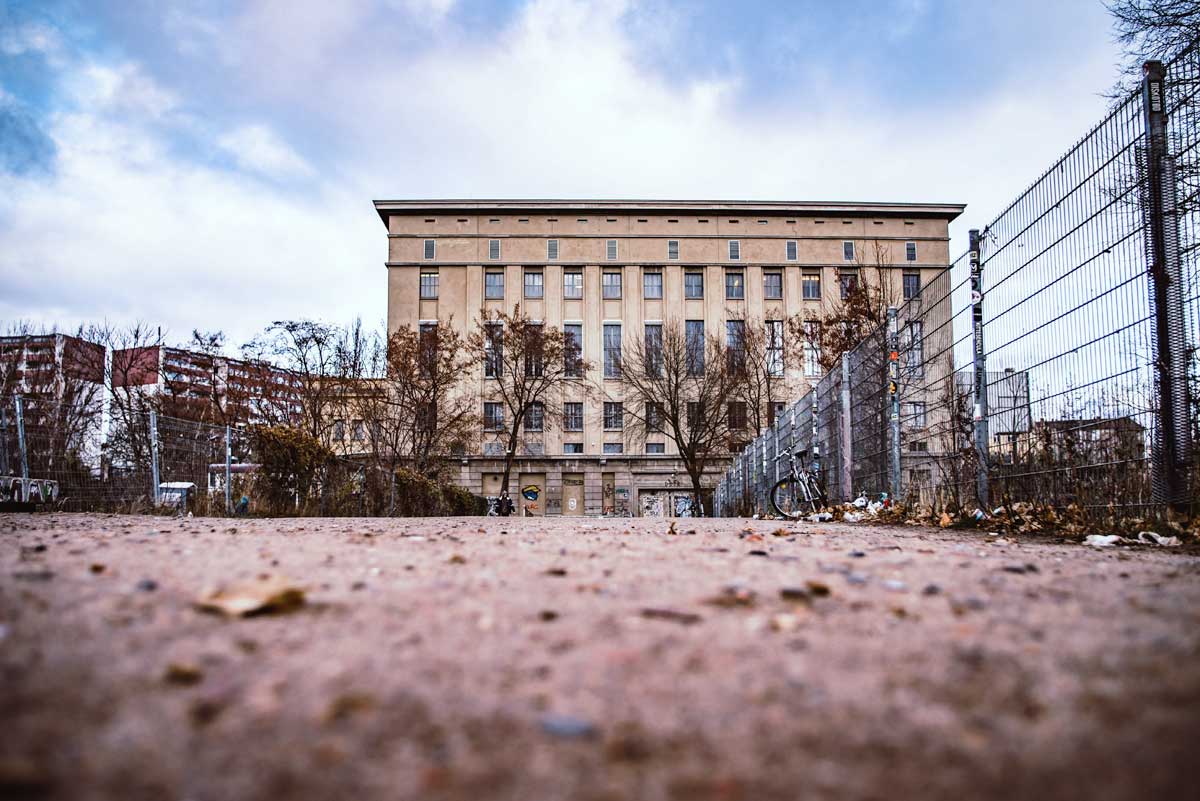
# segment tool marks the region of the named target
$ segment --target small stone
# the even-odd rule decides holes
[[[539,614],[539,619],[543,622],[551,622],[559,618],[559,613],[553,610],[542,610]]]
[[[884,588],[890,591],[899,592],[903,592],[907,590],[907,586],[905,582],[895,579],[888,579],[881,582]]]
[[[154,592],[158,587],[157,582],[151,579],[141,579],[136,585],[137,590],[145,592]]]
[[[862,558],[866,556],[866,553],[860,550],[852,550],[847,555],[853,558]]]
[[[789,601],[809,601],[811,598],[809,590],[798,587],[785,587],[780,589],[780,598]]]
[[[558,577],[563,577],[567,575],[567,571],[565,568],[557,567],[553,567],[545,571],[545,575],[549,576]]]
[[[365,582],[361,581],[356,581],[351,584],[350,590],[355,591],[359,591],[365,589],[367,586]]]
[[[31,581],[50,581],[55,575],[53,571],[46,569],[40,570],[32,570],[16,571],[12,573],[13,578],[20,580]]]
[[[466,564],[466,558],[459,554],[453,554],[448,561],[449,564]]]
[[[812,580],[806,581],[806,586],[809,592],[815,597],[822,597],[829,596],[831,593],[830,587],[822,582]]]
[[[590,739],[597,735],[598,731],[594,724],[584,719],[566,715],[547,714],[540,719],[539,724],[543,732],[552,736],[565,739]]]
[[[95,563],[89,566],[90,572],[94,574],[100,574],[104,572],[106,568],[104,564]]]
[[[1008,565],[1001,568],[1006,572],[1013,573],[1018,575],[1030,573],[1037,573],[1038,569],[1036,565],[1030,563],[1023,565]]]
[[[203,680],[203,671],[195,665],[179,663],[170,663],[164,673],[163,679],[168,683],[184,686],[189,686],[197,684]]]
[[[940,594],[942,590],[939,585],[931,583],[931,584],[926,585],[922,591],[922,594],[928,596],[932,596]]]
[[[868,583],[869,577],[864,574],[853,572],[851,572],[846,575],[846,581],[852,585],[864,585]]]
[[[768,552],[761,550],[752,550],[748,552],[748,555],[753,556],[768,557]]]

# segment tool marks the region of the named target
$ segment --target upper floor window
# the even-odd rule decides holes
[[[544,407],[543,403],[538,401],[531,403],[525,414],[524,423],[524,428],[526,432],[542,432],[544,429]]]
[[[784,363],[783,336],[784,324],[782,320],[767,320],[766,325],[766,363],[768,375],[777,377],[784,375]]]
[[[622,402],[605,402],[603,408],[603,418],[604,429],[609,430],[621,430],[623,427],[624,415]]]
[[[583,410],[584,404],[581,402],[564,402],[563,429],[566,431],[583,431]]]
[[[647,442],[645,445],[645,453],[649,455],[658,455],[665,454],[665,443],[659,442]]]
[[[705,324],[703,320],[686,320],[685,325],[685,347],[687,367],[687,375],[692,376],[699,376],[705,373]]]
[[[547,241],[547,260],[556,260],[559,256],[559,241],[556,239],[551,239]]]
[[[821,277],[819,273],[805,273],[802,278],[803,300],[821,300]]]
[[[903,296],[906,301],[916,297],[920,294],[921,284],[921,278],[919,273],[905,273],[902,278],[903,282]]]
[[[603,298],[608,299],[617,299],[621,298],[622,292],[622,274],[619,272],[605,272],[602,276],[602,290]]]
[[[793,240],[787,240],[785,246],[786,256],[786,260],[791,261],[796,261],[798,257],[797,241]]]
[[[436,272],[422,272],[420,275],[420,299],[436,299],[438,295],[439,274]]]
[[[609,260],[616,260],[618,257],[618,244],[616,239],[606,240],[606,258]]]
[[[539,299],[543,297],[544,293],[544,278],[541,270],[526,270],[524,274],[524,295],[526,298]]]
[[[563,325],[564,343],[564,357],[565,363],[564,376],[568,378],[579,378],[583,376],[582,353],[582,324],[576,323],[568,323]]]
[[[843,241],[843,258],[847,261],[853,261],[855,258],[855,249],[854,242],[850,241]]]
[[[483,421],[485,430],[492,431],[504,430],[504,409],[502,404],[498,402],[484,402],[484,408]]]
[[[503,329],[499,324],[489,323],[486,327],[484,370],[485,378],[499,378],[503,371]]]
[[[679,240],[668,240],[668,251],[667,258],[670,260],[679,260]]]
[[[763,274],[764,286],[764,299],[783,299],[783,273],[776,271],[770,271]]]
[[[579,299],[583,297],[583,275],[582,271],[576,270],[569,270],[563,273],[563,296],[567,299]]]
[[[619,442],[608,442],[603,443],[602,450],[604,454],[619,454],[623,453],[623,443]]]
[[[906,242],[906,261],[917,261],[916,246],[916,242]]]
[[[729,260],[740,260],[740,240],[728,240],[728,256]]]
[[[488,246],[489,260],[499,260],[501,252],[500,247],[500,239],[491,239]]]
[[[621,361],[622,333],[620,324],[603,324],[603,372],[604,378],[614,379],[621,377]]]
[[[684,294],[686,299],[699,299],[704,297],[704,276],[702,272],[687,272],[684,276]]]
[[[643,272],[644,298],[649,299],[661,299],[663,296],[663,276],[661,272],[653,271]]]
[[[485,272],[485,299],[494,300],[503,300],[504,296],[504,272]]]
[[[431,239],[426,239],[424,242],[424,259],[431,260],[435,258],[436,246],[435,240]]]
[[[745,296],[744,274],[740,271],[727,271],[725,275],[725,280],[726,298],[732,300],[742,300]]]
[[[843,270],[839,275],[840,285],[841,299],[845,300],[848,299],[858,286],[858,273],[854,270]]]

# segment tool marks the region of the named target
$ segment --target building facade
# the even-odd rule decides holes
[[[534,514],[618,514],[668,516],[684,511],[690,482],[667,437],[631,442],[612,413],[621,389],[605,373],[606,356],[648,326],[676,320],[723,339],[742,326],[763,326],[782,335],[790,318],[823,315],[846,285],[881,267],[898,301],[920,292],[924,281],[949,265],[949,223],[963,211],[962,205],[689,201],[378,201],[374,202],[388,236],[388,329],[449,324],[468,334],[483,310],[520,308],[528,316],[577,336],[591,370],[586,379],[600,390],[599,397],[571,399],[560,425],[527,438],[513,471],[523,511]],[[488,496],[498,491],[503,462],[497,439],[484,432],[479,449],[460,460],[460,483]],[[799,398],[821,371],[813,352],[780,370],[781,404]],[[488,386],[481,366],[469,385],[478,392],[481,418],[487,419]],[[712,486],[726,464],[712,465]]]

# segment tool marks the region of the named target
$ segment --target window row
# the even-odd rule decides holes
[[[602,405],[603,431],[624,431],[626,422],[625,403],[605,401]],[[564,402],[562,414],[562,431],[568,433],[580,433],[584,431],[584,402]],[[484,430],[488,432],[506,431],[504,403],[488,401],[483,403],[483,418]],[[525,413],[522,426],[525,433],[544,433],[546,424],[545,405],[535,401]],[[747,427],[748,415],[748,404],[742,400],[726,403],[726,423],[730,429],[743,429]],[[663,433],[663,411],[661,404],[647,403],[643,417],[645,430],[649,433]],[[703,411],[699,402],[688,402],[687,407],[688,426],[696,427],[703,424]],[[780,402],[771,410],[772,416],[784,405]]]
[[[545,294],[544,276],[542,270],[526,268],[523,274],[523,297],[530,299],[542,299]],[[783,273],[779,271],[763,270],[763,298],[767,300],[782,300],[784,291]],[[739,270],[726,270],[725,275],[725,300],[745,300],[745,273]],[[568,299],[582,299],[584,294],[584,279],[582,270],[566,270],[563,274],[563,298]],[[642,273],[642,296],[646,299],[663,299],[663,275],[661,271],[647,270]],[[484,299],[503,300],[505,296],[505,272],[489,271],[484,274]],[[606,271],[602,273],[601,290],[604,299],[621,299],[623,294],[623,272]],[[684,275],[684,298],[689,299],[703,299],[705,294],[705,274],[700,271],[686,271]],[[419,281],[420,298],[424,300],[438,299],[439,294],[439,273],[422,270]],[[807,300],[822,300],[821,273],[806,273],[802,275],[802,299]],[[908,300],[918,297],[921,289],[921,274],[914,272],[905,272],[902,277],[903,299]],[[842,270],[838,276],[841,299],[848,299],[858,285],[858,270]]]
[[[727,260],[740,261],[741,251],[741,240],[727,240]],[[798,240],[785,240],[784,257],[786,261],[798,261]],[[488,239],[488,259],[498,261],[501,257],[501,239]],[[619,255],[619,240],[611,239],[605,242],[606,260],[617,260]],[[559,256],[559,239],[548,239],[546,243],[546,260],[557,260]],[[436,260],[436,239],[424,239],[423,256],[425,260]],[[666,259],[675,261],[680,258],[679,240],[668,240]],[[847,240],[843,242],[843,260],[854,261],[856,256],[855,242]],[[916,242],[905,242],[905,260],[912,262],[917,261]]]

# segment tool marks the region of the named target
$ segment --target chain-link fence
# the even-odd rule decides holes
[[[1191,48],[1166,65],[1149,63],[1142,88],[1121,102],[982,231],[972,231],[972,249],[920,288],[920,293],[889,313],[889,325],[864,339],[739,457],[716,491],[719,514],[769,513],[769,492],[779,472],[747,470],[746,454],[787,454],[802,450],[819,457],[827,493],[836,502],[886,493],[914,508],[985,512],[1018,504],[1075,509],[1099,521],[1189,507],[1197,496],[1196,441],[1200,419],[1197,398],[1200,295],[1200,55]],[[817,425],[798,440],[792,421],[816,414]]]

